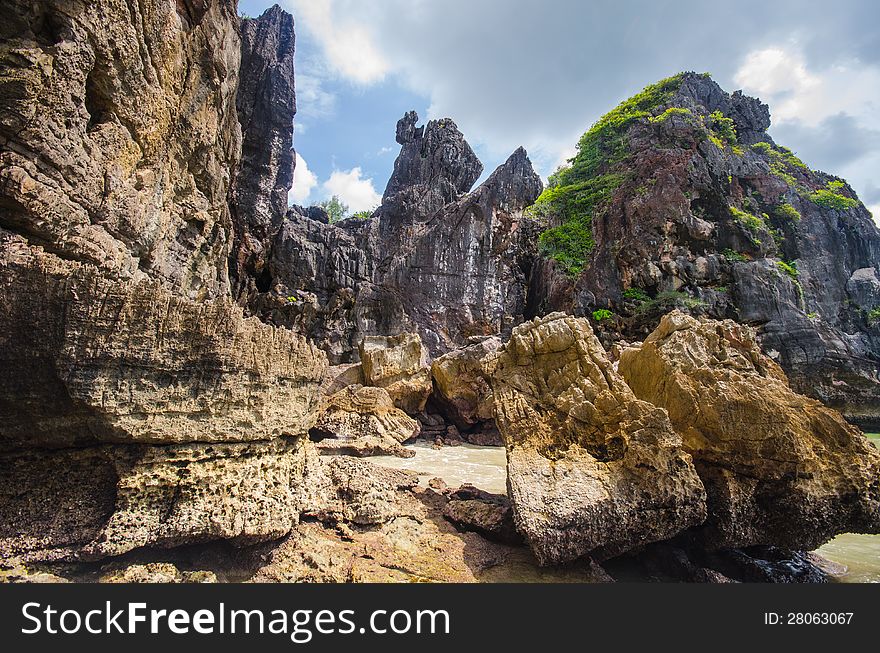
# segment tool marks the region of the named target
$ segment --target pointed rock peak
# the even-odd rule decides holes
[[[418,121],[418,114],[414,111],[409,111],[398,121],[396,131],[396,142],[401,145],[409,143],[421,138],[423,132],[423,128],[417,128],[416,125]]]
[[[705,108],[710,113],[717,111],[734,120],[740,142],[748,145],[766,138],[766,131],[770,125],[770,114],[769,107],[758,99],[745,95],[739,90],[729,94],[716,83],[708,73],[685,72],[680,75],[681,84],[676,94],[676,101],[672,103],[678,105],[689,100]]]
[[[531,162],[526,151],[523,147],[518,147],[503,164],[499,166],[481,186],[480,189],[488,188],[495,194],[496,202],[506,205],[510,208],[523,208],[532,204],[542,192],[543,184],[539,176],[534,170]]]
[[[413,111],[409,111],[397,122],[396,139],[401,146],[401,151],[395,163],[394,170],[385,190],[384,200],[404,190],[418,186],[425,187],[436,195],[441,205],[453,201],[471,188],[482,172],[483,166],[453,121],[447,118],[429,121],[425,127],[415,127],[419,116]]]

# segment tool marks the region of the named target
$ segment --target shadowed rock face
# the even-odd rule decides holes
[[[243,134],[241,159],[234,184],[234,200],[231,205],[234,224],[233,250],[229,265],[236,296],[245,298],[257,292],[265,277],[272,242],[287,212],[288,194],[292,186],[295,161],[293,146],[293,122],[296,111],[294,83],[294,56],[295,42],[293,17],[275,5],[257,19],[242,19],[240,28],[242,41],[240,79],[236,100],[237,111]]]
[[[275,240],[269,268],[270,290],[251,299],[254,312],[270,322],[291,326],[313,338],[337,363],[357,360],[357,345],[367,335],[392,335],[417,330],[433,356],[457,347],[474,335],[508,334],[525,310],[529,274],[536,247],[537,223],[523,216],[523,209],[534,201],[543,188],[523,149],[519,149],[477,189],[467,192],[483,168],[451,120],[432,121],[425,127],[415,127],[417,116],[410,112],[398,124],[398,141],[403,145],[380,207],[368,222],[351,219],[332,225],[310,218],[304,210],[291,209]]]
[[[586,320],[554,314],[518,326],[492,365],[496,421],[508,451],[508,490],[517,526],[542,564],[559,564],[588,554],[602,560],[650,542],[669,539],[706,518],[705,490],[665,412],[637,398],[613,368]]]
[[[783,367],[795,389],[823,401],[866,429],[880,428],[877,412],[880,401],[880,320],[870,320],[867,313],[880,304],[880,288],[868,279],[880,271],[880,231],[848,185],[833,176],[813,171],[768,136],[769,107],[740,93],[727,94],[711,79],[687,72],[670,99],[650,110],[655,119],[636,120],[620,131],[625,157],[600,165],[597,174],[621,173],[623,180],[607,201],[593,211],[592,230],[596,244],[583,273],[575,282],[542,263],[530,284],[536,313],[562,309],[584,316],[599,308],[608,308],[624,319],[602,325],[604,341],[618,336],[641,340],[656,327],[661,315],[685,303],[663,300],[664,293],[681,292],[700,302],[693,313],[758,326],[761,346]],[[736,145],[712,143],[711,114],[717,111],[732,119],[736,132]],[[827,191],[829,182],[839,187],[834,191],[852,205],[838,209],[810,199],[817,190]],[[623,291],[643,290],[648,303],[625,298]],[[796,280],[778,265],[781,260],[797,267]],[[672,106],[680,112],[663,115]]]
[[[841,532],[880,532],[880,452],[859,432],[834,411],[814,400],[792,392],[780,367],[761,352],[750,329],[729,321],[698,320],[676,311],[664,317],[659,326],[639,349],[626,349],[621,355],[619,370],[638,397],[666,409],[707,490],[709,519],[696,536],[711,547],[741,547],[759,544],[794,549],[814,549]]]

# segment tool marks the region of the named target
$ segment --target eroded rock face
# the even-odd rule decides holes
[[[269,273],[267,269],[273,240],[287,212],[288,194],[292,186],[295,161],[293,146],[293,122],[296,111],[294,80],[294,21],[291,15],[275,5],[257,19],[245,18],[240,21],[241,53],[240,81],[236,99],[237,111],[243,134],[241,159],[234,182],[234,200],[231,205],[234,224],[234,237],[229,269],[235,285],[234,294],[244,301],[257,292]]]
[[[849,425],[837,412],[792,391],[781,368],[761,352],[751,329],[729,321],[698,320],[677,311],[666,316],[641,347],[623,351],[618,368],[638,397],[666,409],[707,490],[709,518],[698,536],[712,547],[740,547],[759,544],[798,550],[814,549],[840,532],[880,532],[880,453],[857,429]]]
[[[306,209],[292,208],[278,231],[272,249],[264,291],[250,301],[254,313],[273,323],[288,325],[316,340],[335,364],[358,361],[358,345],[365,336],[390,335],[417,331],[433,356],[465,344],[470,336],[507,334],[525,312],[531,263],[535,255],[538,224],[522,214],[542,190],[541,182],[523,149],[517,150],[485,183],[468,193],[482,168],[452,120],[433,121],[426,127],[415,127],[416,114],[408,114],[399,125],[400,156],[380,207],[369,220],[348,219],[332,225]]]
[[[350,385],[329,397],[314,428],[309,432],[313,439],[320,439],[317,446],[323,454],[336,453],[356,456],[393,455],[410,458],[415,454],[401,445],[402,443],[418,436],[420,429],[418,422],[396,407],[385,388]]]
[[[103,558],[146,546],[168,547],[225,538],[241,544],[275,539],[288,533],[298,519],[300,506],[294,501],[301,476],[303,463],[300,439],[278,439],[266,442],[222,444],[186,444],[165,446],[111,445],[71,449],[3,454],[0,488],[0,512],[4,516],[0,536],[0,557],[17,556],[27,560],[59,560]]]
[[[273,328],[254,318],[244,318],[240,309],[227,298],[199,304],[176,296],[154,281],[125,282],[107,279],[94,266],[64,261],[7,234],[0,236],[0,347],[4,361],[0,373],[0,449],[79,446],[101,442],[164,443],[267,440],[282,435],[300,435],[313,425],[318,405],[318,391],[327,360],[315,346],[288,330]]]
[[[637,398],[613,368],[586,320],[555,314],[516,327],[509,341],[500,352],[493,373],[496,421],[508,451],[508,489],[517,526],[542,564],[567,562],[589,554],[603,559],[650,542],[667,539],[705,519],[705,491],[665,412]]]
[[[190,299],[220,296],[228,291],[227,261],[231,226],[227,197],[231,178],[240,153],[241,133],[235,108],[240,52],[235,1],[133,2],[51,0],[39,3],[13,0],[4,4],[0,86],[0,189],[0,226],[65,257],[90,263],[119,278],[131,278],[144,273]]]
[[[365,381],[368,385],[384,388],[396,406],[409,414],[415,414],[422,411],[432,390],[430,369],[427,362],[427,354],[417,333],[404,333],[397,336],[372,336],[364,339],[359,347],[361,362]]]

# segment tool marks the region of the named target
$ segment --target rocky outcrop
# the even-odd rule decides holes
[[[301,480],[302,453],[298,439],[278,439],[263,442],[165,445],[105,445],[72,449],[22,451],[2,454],[2,472],[0,476],[0,557],[16,556],[26,560],[66,560],[100,558],[147,546],[168,547],[226,538],[242,545],[277,538],[287,534],[299,518],[299,509],[292,486],[296,487]]]
[[[461,530],[477,532],[491,540],[511,544],[522,544],[522,538],[516,529],[511,504],[506,496],[488,493],[469,485],[466,485],[447,493],[448,501],[443,511],[444,517]]]
[[[318,441],[318,449],[325,454],[335,453],[358,456],[389,455],[412,457],[414,453],[402,446],[403,442],[417,437],[420,431],[419,423],[397,408],[385,388],[350,385],[329,397],[314,428],[310,432],[311,439]]]
[[[156,281],[112,282],[91,265],[64,261],[9,235],[0,246],[0,347],[4,360],[0,377],[0,446],[4,459],[0,509],[5,515],[0,551],[30,558],[98,557],[117,554],[142,546],[169,546],[218,538],[245,542],[283,536],[299,516],[289,487],[297,482],[298,440],[315,421],[319,387],[326,364],[322,353],[297,335],[246,318],[228,298],[200,304],[172,295]]]
[[[492,373],[496,420],[508,451],[508,490],[517,526],[542,564],[567,562],[588,554],[601,558],[610,557],[650,542],[667,539],[706,519],[705,490],[664,410],[636,398],[609,361],[586,320],[555,314],[516,327],[511,338],[499,354]]]
[[[876,408],[880,403],[880,320],[871,320],[870,311],[880,305],[880,289],[870,281],[880,270],[880,230],[845,181],[810,169],[789,150],[776,144],[766,132],[770,124],[769,108],[756,99],[725,92],[705,75],[685,73],[656,84],[622,105],[585,135],[571,175],[570,193],[580,193],[575,183],[586,184],[581,201],[590,208],[581,216],[593,245],[569,279],[555,263],[539,266],[530,286],[536,312],[562,309],[581,316],[608,309],[619,317],[597,323],[605,344],[618,337],[641,340],[655,328],[661,316],[676,307],[718,319],[731,319],[758,327],[761,346],[784,368],[796,390],[817,398],[865,428],[880,428]],[[547,216],[553,226],[572,218],[557,207]],[[553,255],[563,260],[573,252],[561,251]]]
[[[498,337],[481,338],[478,342],[439,357],[432,362],[431,370],[434,386],[434,399],[441,404],[445,415],[454,421],[458,429],[471,430],[490,423],[494,426],[494,407],[491,384],[487,371],[489,363],[503,344]]]
[[[432,390],[430,369],[427,363],[427,353],[424,349],[419,335],[415,333],[404,333],[396,336],[371,336],[364,339],[360,345],[359,349],[364,378],[367,384],[385,389],[396,406],[411,415],[422,411]]]
[[[275,5],[257,19],[243,18],[240,25],[241,43],[240,83],[236,97],[237,114],[242,128],[242,153],[233,188],[234,200],[231,204],[234,227],[234,235],[230,266],[235,295],[244,302],[261,290],[269,274],[268,266],[272,243],[287,211],[289,192],[292,186],[295,161],[293,146],[293,122],[296,111],[294,80],[294,58],[295,42],[293,17]]]
[[[242,316],[241,310],[227,298],[199,304],[171,294],[156,281],[124,282],[107,279],[92,265],[64,261],[9,235],[0,239],[0,343],[4,363],[0,369],[0,449],[70,447],[106,442],[168,443],[265,440],[282,435],[301,435],[314,423],[318,390],[326,365],[324,355],[302,337]]]
[[[858,430],[848,424],[834,411],[791,390],[780,367],[761,352],[750,329],[729,321],[697,320],[677,311],[666,316],[640,348],[622,352],[618,369],[638,397],[666,409],[707,490],[709,518],[698,534],[710,547],[741,547],[759,544],[798,550],[812,550],[841,532],[880,532],[880,453]]]
[[[0,478],[0,556],[31,560],[98,558],[142,547],[169,547],[218,539],[244,544],[282,537],[297,522],[306,431],[315,423],[327,357],[300,335],[246,317],[230,298],[227,270],[233,226],[227,201],[242,145],[235,105],[239,76],[239,21],[232,0],[208,2],[144,3],[77,2],[11,3],[1,28],[0,113],[0,454],[3,458]],[[280,169],[269,182],[276,191],[285,184]],[[278,9],[267,18],[287,22]]]
[[[0,74],[0,226],[63,258],[90,263],[121,280],[147,275],[181,295],[193,299],[221,296],[229,290],[227,267],[231,222],[227,199],[231,178],[240,154],[241,133],[235,108],[240,53],[236,4],[230,1],[160,3],[52,0],[36,4],[23,0],[4,3]]]
[[[522,215],[542,189],[524,150],[517,150],[483,185],[467,193],[483,169],[453,122],[446,119],[415,128],[416,114],[408,114],[399,125],[400,156],[380,207],[369,220],[348,219],[332,225],[306,209],[292,208],[276,236],[262,293],[252,300],[253,311],[269,322],[287,325],[314,339],[329,355],[333,363],[358,361],[357,347],[364,337],[418,331],[432,356],[464,344],[469,336],[507,334],[525,311],[529,270],[535,254],[536,222]]]

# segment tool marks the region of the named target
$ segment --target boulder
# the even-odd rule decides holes
[[[350,385],[329,397],[315,426],[310,432],[312,439],[318,441],[318,449],[323,453],[342,453],[355,456],[394,455],[402,457],[412,457],[415,453],[401,446],[403,442],[417,437],[420,431],[419,422],[395,407],[387,391],[383,388]]]
[[[448,502],[443,511],[443,516],[460,530],[476,532],[491,540],[516,545],[522,543],[522,536],[517,532],[509,499],[503,495],[492,494],[469,485],[465,485],[447,493]]]
[[[835,411],[790,389],[783,369],[762,353],[750,328],[728,321],[698,320],[680,312],[669,313],[640,348],[623,351],[618,368],[637,396],[667,410],[673,425],[691,456],[708,494],[708,519],[697,535],[710,547],[737,547],[765,544],[795,550],[812,550],[840,532],[880,533],[880,451]]]
[[[490,337],[468,346],[448,353],[434,360],[431,367],[431,372],[434,384],[434,396],[443,407],[446,415],[461,429],[468,430],[485,423],[493,421],[494,408],[490,383],[486,370],[487,361],[496,354],[501,345],[501,339],[497,337]]]
[[[542,564],[563,563],[589,554],[599,559],[610,557],[651,542],[667,539],[705,520],[705,490],[665,411],[637,398],[612,366],[587,321],[557,313],[516,326],[509,342],[501,349],[493,370],[496,421],[508,452],[508,488],[516,525]]]
[[[427,351],[423,348],[421,339],[417,333],[405,333],[394,336],[371,336],[364,339],[359,348],[364,378],[367,385],[385,388],[396,406],[410,414],[416,414],[422,411],[432,390],[430,370],[427,363]]]

